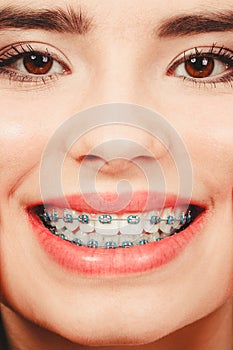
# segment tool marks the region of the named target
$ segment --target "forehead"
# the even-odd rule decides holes
[[[65,8],[71,6],[75,9],[80,8],[85,10],[93,14],[101,14],[101,18],[108,17],[112,19],[115,17],[121,17],[121,21],[125,20],[128,21],[130,17],[135,17],[135,13],[138,18],[149,17],[161,17],[166,15],[173,16],[177,13],[181,14],[186,12],[211,10],[215,11],[223,9],[232,9],[232,0],[187,0],[131,0],[55,0],[33,0],[35,1],[27,0],[23,0],[7,1],[7,5],[5,0],[0,0],[0,7],[11,6],[27,6],[30,8],[52,8],[61,7]]]

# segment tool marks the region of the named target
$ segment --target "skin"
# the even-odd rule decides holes
[[[232,349],[232,275],[233,267],[232,240],[232,191],[233,158],[232,145],[233,91],[230,84],[217,83],[215,88],[208,86],[199,86],[176,77],[166,75],[166,69],[176,56],[191,48],[200,47],[211,47],[213,43],[233,50],[233,33],[211,33],[163,39],[151,35],[152,28],[163,19],[178,13],[231,8],[231,1],[218,1],[182,0],[172,1],[145,0],[127,0],[109,1],[82,0],[78,3],[85,8],[87,13],[95,17],[95,26],[87,35],[49,33],[42,30],[7,30],[0,33],[0,49],[17,41],[33,41],[46,43],[44,47],[53,46],[68,58],[64,61],[71,66],[71,74],[61,76],[47,85],[9,83],[6,77],[0,76],[0,103],[1,107],[0,126],[0,191],[2,315],[12,349],[88,349],[92,346],[108,349],[126,349],[129,344],[138,349],[172,350],[185,348],[193,350],[206,349]],[[200,233],[177,259],[155,270],[139,275],[87,278],[66,271],[55,263],[41,250],[24,214],[24,204],[40,199],[39,176],[40,161],[44,147],[59,125],[77,112],[91,106],[112,102],[126,102],[146,106],[165,116],[184,141],[191,159],[193,170],[193,198],[209,208],[209,217]],[[67,157],[63,178],[65,190],[71,193],[74,189],[71,184],[76,170],[80,165],[80,158],[96,146],[103,135],[103,131],[97,129],[78,146],[74,145]],[[104,191],[105,182],[112,186],[112,175],[123,161],[119,160],[102,169],[97,180],[98,191]],[[171,175],[172,167],[168,154],[160,147],[160,159],[168,178],[168,190],[172,191],[176,183]],[[52,7],[52,1],[16,1],[18,5],[42,6]],[[140,188],[140,177],[132,179],[132,173],[122,166],[121,178],[127,175],[136,188]],[[125,136],[137,140],[137,135],[126,129]],[[107,133],[110,140],[118,130],[110,128]],[[148,145],[147,136],[141,135],[140,144]],[[159,152],[149,144],[150,151],[155,155]],[[65,6],[66,2],[56,0],[56,5]],[[68,0],[69,5],[77,5],[77,0]],[[6,1],[0,0],[1,7]]]

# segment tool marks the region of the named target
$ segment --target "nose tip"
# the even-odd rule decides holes
[[[97,158],[103,160],[109,169],[118,167],[117,171],[121,171],[124,168],[129,166],[131,162],[138,158],[147,158],[160,159],[164,157],[169,150],[169,145],[164,143],[163,141],[145,131],[132,127],[119,125],[121,126],[104,126],[91,131],[85,135],[75,144],[73,146],[71,150],[71,156],[78,161],[85,158],[89,160],[92,158]]]
[[[120,158],[116,158],[111,160],[103,162],[103,163],[100,169],[99,169],[102,175],[104,174],[109,176],[113,176],[115,177],[120,174],[122,175],[134,171],[135,174],[135,165],[133,161],[128,159]]]
[[[170,130],[165,119],[154,112],[141,106],[117,103],[98,106],[89,110],[83,111],[66,122],[61,138],[65,141],[65,149],[69,149],[68,156],[80,164],[82,160],[93,157],[104,162],[105,167],[104,170],[112,174],[114,171],[120,173],[131,166],[133,161],[138,158],[153,158],[154,161],[166,157],[170,150]],[[93,166],[99,166],[100,162],[88,162]]]
[[[147,144],[146,140],[138,139],[134,140],[132,137],[127,139],[119,137],[119,139],[114,139],[100,142],[97,146],[93,147],[91,151],[91,155],[101,158],[107,163],[110,164],[114,160],[114,164],[121,162],[125,164],[129,162],[138,157],[146,157],[153,156],[152,151],[149,144]]]

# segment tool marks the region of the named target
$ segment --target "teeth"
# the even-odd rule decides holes
[[[159,226],[159,219],[160,221],[159,213],[157,212],[151,212],[149,213],[151,214],[144,218],[143,226],[145,231],[149,233],[154,233],[158,232]]]
[[[129,248],[134,246],[134,243],[132,241],[127,240],[123,241],[123,242],[121,246],[123,248]]]
[[[77,239],[79,239],[83,246],[87,246],[87,243],[93,238],[90,238],[90,235],[86,233],[80,232],[79,233],[77,236]]]
[[[144,245],[149,243],[149,240],[147,239],[142,239],[138,241],[137,245]]]
[[[103,214],[98,216],[96,221],[95,224],[95,230],[98,234],[107,235],[117,235],[117,234],[119,231],[119,223],[117,215],[108,215],[110,214],[104,215]]]
[[[112,241],[107,241],[105,244],[105,248],[109,249],[113,249],[117,248],[117,246],[116,242]]]
[[[131,234],[125,234],[127,235],[122,234],[120,236],[119,234],[119,238],[118,242],[119,246],[123,246],[121,245],[125,242],[128,242],[129,241],[136,245],[137,239],[138,241],[138,236],[137,236],[133,234],[129,235]]]
[[[143,223],[140,217],[140,213],[135,213],[137,214],[127,215],[123,215],[121,216],[120,227],[120,233],[126,235],[132,235],[130,234],[136,235],[141,234],[143,231]]]
[[[51,221],[51,224],[55,226],[57,229],[62,230],[62,229],[64,230],[66,229],[66,225],[63,220],[64,219],[59,219],[55,222]]]
[[[162,220],[161,221],[159,224],[159,229],[164,232],[162,233],[169,234],[170,234],[173,229],[174,226],[173,226],[176,220],[174,213],[171,212],[171,208],[165,208],[160,215]]]
[[[63,230],[63,234],[65,235],[67,239],[71,241],[72,240],[75,238],[75,234],[68,230]]]
[[[94,231],[95,229],[95,225],[93,219],[95,219],[95,216],[93,215],[92,214],[90,219],[90,216],[88,214],[84,213],[83,213],[79,215],[78,216],[79,227],[80,231],[81,231],[85,233],[90,233]]]
[[[87,247],[92,248],[98,248],[99,244],[97,240],[92,239],[87,242]]]
[[[79,213],[70,209],[46,208],[44,214],[39,214],[44,224],[55,234],[64,240],[68,240],[74,244],[91,248],[95,248],[100,247],[109,249],[113,249],[117,247],[121,247],[126,248],[138,245],[143,245],[152,242],[156,242],[177,232],[183,226],[189,223],[192,220],[190,211],[186,212],[187,207],[180,207],[175,209],[171,207],[165,209],[160,212],[156,211],[152,211],[148,213],[132,213],[119,216],[115,214],[99,214]]]
[[[119,245],[119,237],[121,236],[117,235],[108,235],[107,237],[107,235],[103,237],[103,241],[102,245],[107,248],[111,248],[118,247]]]
[[[64,210],[63,221],[66,227],[69,231],[75,232],[79,228],[79,224],[78,220],[74,220],[74,211],[68,210]]]
[[[83,244],[82,240],[77,238],[73,238],[75,239],[71,240],[71,243],[79,246],[82,246]]]

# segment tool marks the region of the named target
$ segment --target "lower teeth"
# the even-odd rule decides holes
[[[177,218],[173,215],[168,215],[166,219],[155,216],[151,216],[150,223],[157,225],[160,223],[164,224],[166,233],[160,229],[155,232],[150,233],[143,230],[141,234],[129,234],[118,232],[114,234],[111,234],[111,229],[109,234],[105,232],[104,234],[98,233],[94,230],[93,232],[82,232],[80,227],[73,230],[69,229],[69,224],[73,223],[75,219],[70,215],[65,214],[66,209],[64,210],[64,214],[61,218],[56,214],[55,218],[53,209],[53,214],[48,213],[42,205],[36,212],[45,226],[55,235],[62,239],[78,246],[82,246],[90,248],[98,248],[113,249],[121,247],[122,248],[128,248],[136,246],[145,245],[152,242],[157,242],[163,239],[178,233],[183,230],[193,221],[193,217],[191,217],[191,212],[189,209],[185,214],[184,212]],[[138,219],[137,215],[129,215],[127,220],[128,224],[136,225],[140,222],[140,218]],[[77,220],[83,224],[81,225],[90,225],[88,215],[78,215]],[[104,226],[110,224],[110,219],[111,215],[102,215],[98,217],[103,221],[102,223]],[[173,224],[176,222],[176,226]]]

